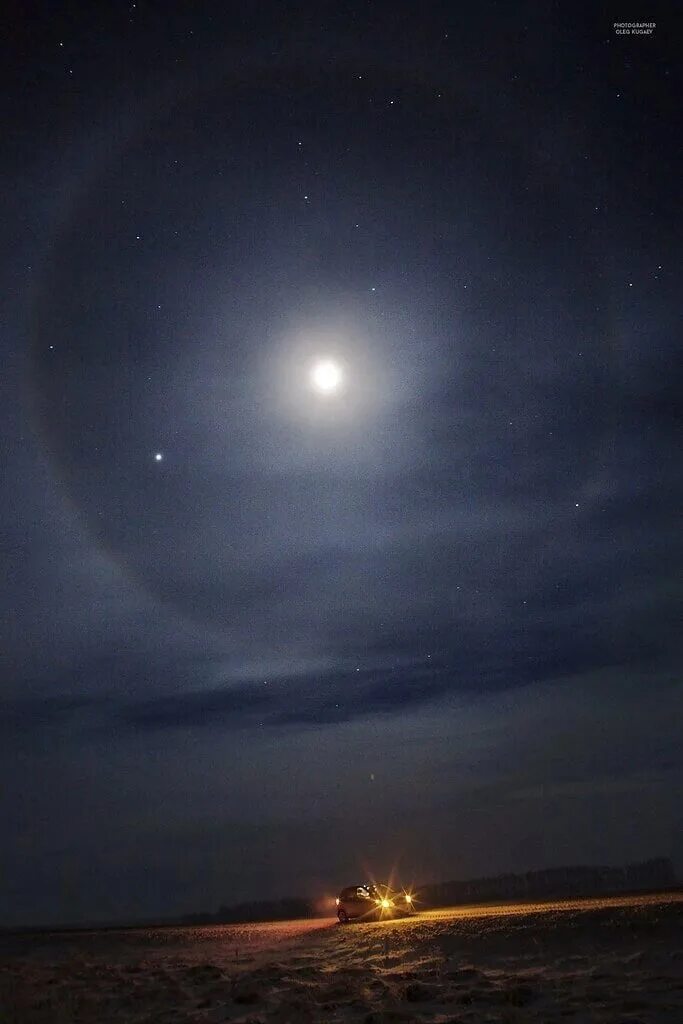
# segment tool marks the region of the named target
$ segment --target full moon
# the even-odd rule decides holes
[[[341,367],[334,360],[325,359],[317,362],[312,368],[310,372],[310,379],[313,386],[319,393],[330,394],[338,391],[341,386],[343,377]]]

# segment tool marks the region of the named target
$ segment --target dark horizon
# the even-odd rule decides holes
[[[648,34],[623,34],[608,8],[481,4],[469,10],[377,3],[263,6],[254,12],[217,5],[21,5],[8,13],[3,66],[3,317],[0,416],[5,467],[0,526],[6,569],[0,576],[0,821],[0,925],[143,916],[303,891],[327,892],[335,880],[396,868],[412,877],[478,877],[571,863],[629,863],[665,855],[683,872],[683,704],[680,671],[681,550],[678,363],[680,206],[675,139],[679,101],[679,17],[664,6],[647,12]]]
[[[613,865],[567,865],[555,868],[477,878],[442,881],[424,881],[409,889],[420,897],[419,910],[494,902],[512,903],[529,899],[552,901],[561,898],[589,899],[596,896],[627,895],[676,891],[682,887],[669,858],[653,858],[635,864]],[[333,896],[309,893],[287,896],[274,900],[252,900],[239,903],[222,904],[215,910],[204,909],[153,918],[102,919],[54,924],[0,927],[0,932],[15,933],[68,932],[94,929],[111,930],[133,930],[137,928],[158,928],[286,920],[298,917],[335,917]]]

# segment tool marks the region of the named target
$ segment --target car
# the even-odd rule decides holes
[[[396,890],[383,883],[365,883],[344,888],[336,900],[337,916],[340,923],[345,924],[352,920],[385,920],[408,915],[415,912],[413,895],[405,890]]]

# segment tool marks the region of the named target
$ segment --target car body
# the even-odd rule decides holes
[[[375,920],[387,920],[415,913],[412,894],[405,890],[396,890],[383,883],[365,883],[344,888],[336,900],[338,919],[340,923],[347,923],[352,920],[370,921]]]

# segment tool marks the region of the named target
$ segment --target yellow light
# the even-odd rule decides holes
[[[412,897],[410,894],[406,894],[405,897],[407,903],[412,903]]]
[[[339,906],[340,902],[339,896],[338,898],[337,896],[335,903],[336,901],[336,905]]]
[[[381,902],[382,907],[386,909],[390,907],[391,906],[391,902],[387,899],[383,899]]]

